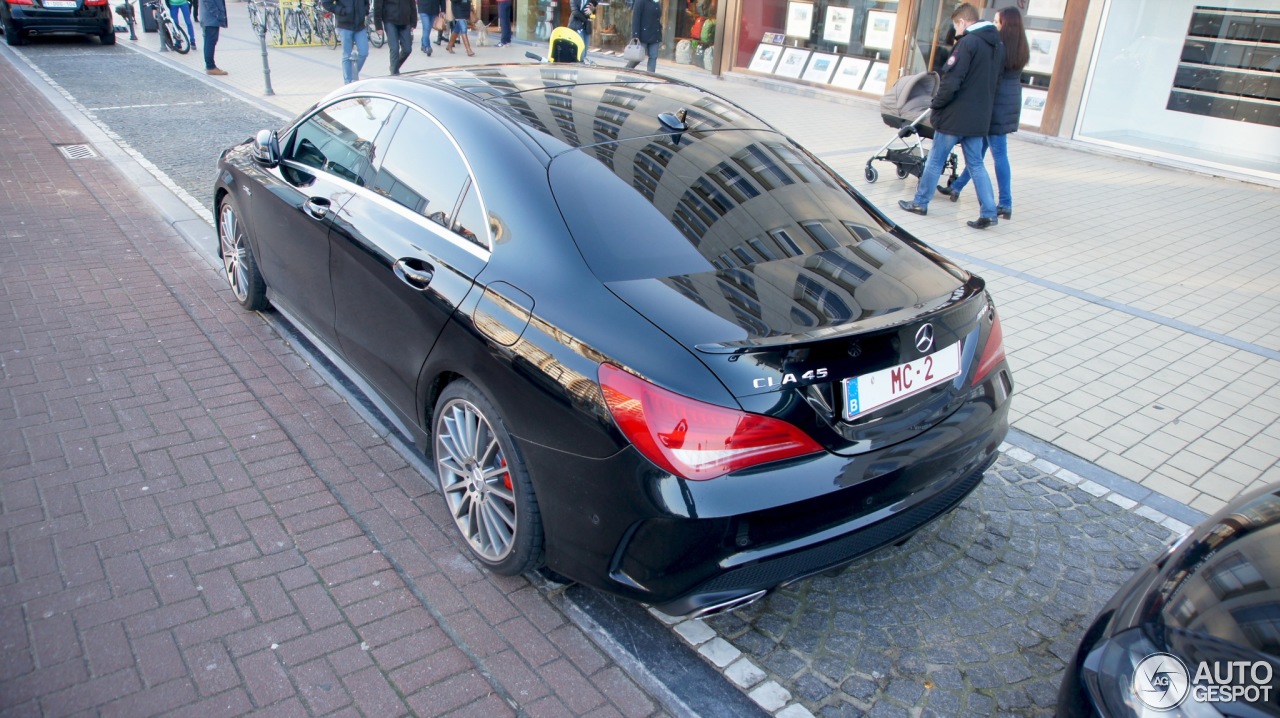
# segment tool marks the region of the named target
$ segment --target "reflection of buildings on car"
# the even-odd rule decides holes
[[[1022,130],[1078,140],[1123,152],[1193,164],[1280,183],[1280,39],[1280,0],[1248,0],[1226,7],[1198,0],[1141,3],[1134,0],[1060,0],[1053,2],[1006,0],[971,0],[989,20],[1001,7],[1016,6],[1024,13],[1032,59],[1023,73]],[[723,0],[711,4],[687,0],[665,0],[662,59],[699,70],[875,98],[903,77],[942,68],[951,53],[950,12],[956,3],[942,0]],[[601,2],[592,47],[619,51],[629,36],[630,1]],[[546,27],[567,24],[567,2],[553,7],[550,0],[516,0],[522,39],[543,40]]]

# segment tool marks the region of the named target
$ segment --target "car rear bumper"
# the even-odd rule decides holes
[[[840,566],[907,537],[956,506],[977,486],[1007,433],[1009,401],[1007,371],[1004,367],[972,392],[970,400],[940,424],[908,440],[854,457],[823,453],[740,472],[709,481],[687,481],[662,474],[630,448],[606,460],[590,460],[524,442],[521,447],[531,467],[555,466],[547,495],[535,476],[551,568],[583,583],[653,605],[674,616],[693,613]]]
[[[114,26],[109,5],[101,6],[86,6],[74,11],[63,11],[47,10],[25,6],[9,6],[12,24],[17,31],[24,33],[52,33],[63,32],[93,34],[97,35],[114,30]]]

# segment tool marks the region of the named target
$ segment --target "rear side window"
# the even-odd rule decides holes
[[[410,108],[406,111],[384,156],[372,186],[374,190],[411,210],[448,228],[453,228],[455,208],[469,176],[465,163],[446,134],[437,124],[415,109]]]

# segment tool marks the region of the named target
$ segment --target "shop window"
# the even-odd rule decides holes
[[[806,82],[881,95],[888,84],[892,49],[897,28],[899,2],[870,0],[761,0],[743,4],[735,66],[756,72]]]

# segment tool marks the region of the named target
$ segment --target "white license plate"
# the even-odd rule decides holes
[[[958,342],[924,357],[865,375],[842,379],[845,396],[843,417],[847,420],[918,393],[956,377],[960,372],[960,345]]]
[[[43,7],[57,9],[74,9],[78,6],[76,0],[45,0],[43,3]]]

